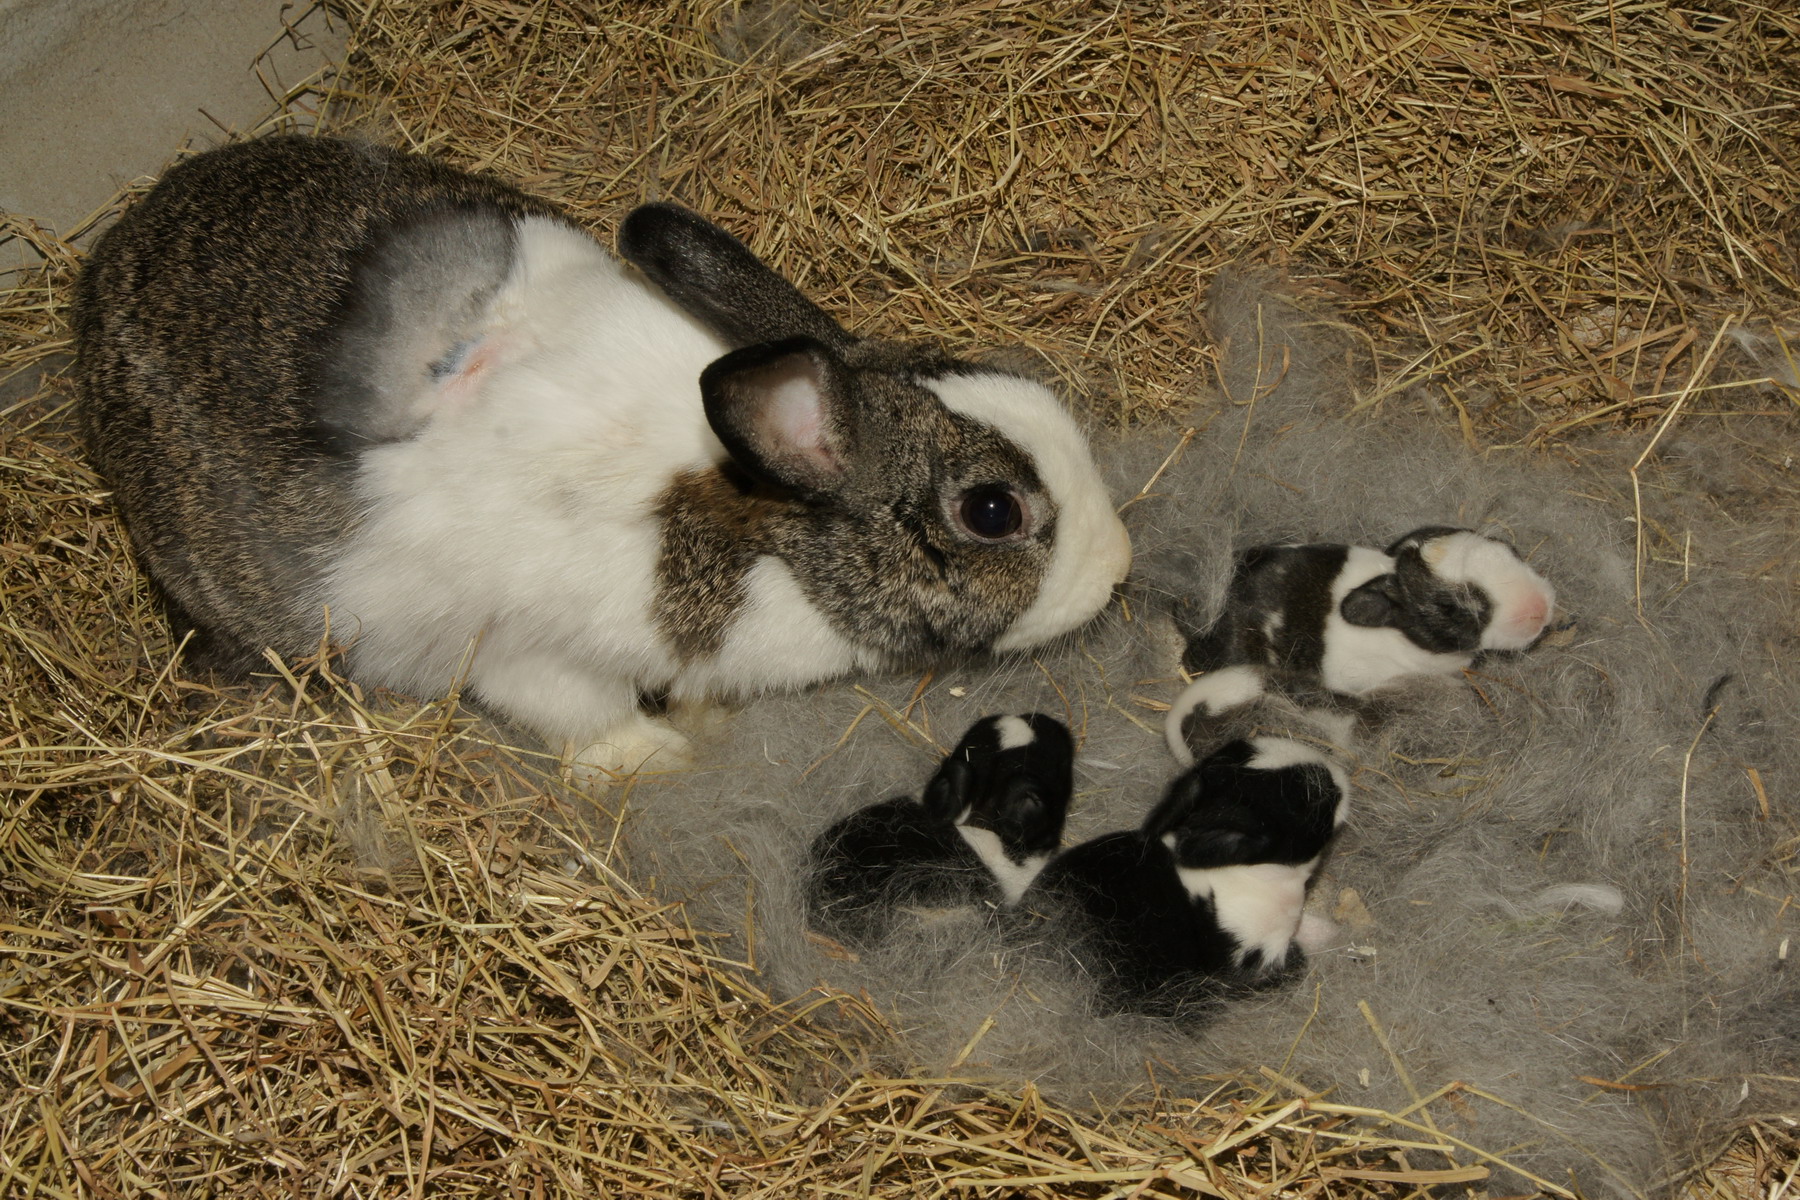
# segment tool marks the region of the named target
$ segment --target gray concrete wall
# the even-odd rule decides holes
[[[306,4],[272,0],[0,0],[0,208],[66,233],[106,202],[122,183],[158,171],[184,142],[217,143],[231,130],[247,132],[277,110],[281,96],[342,56],[344,29]]]

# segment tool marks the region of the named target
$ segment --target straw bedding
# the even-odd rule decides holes
[[[186,675],[67,431],[61,299],[77,259],[69,241],[7,218],[47,261],[5,293],[4,616],[0,618],[0,855],[4,855],[0,1172],[7,1195],[224,1194],[795,1194],[1245,1195],[1267,1191],[1408,1194],[1427,1187],[1776,1195],[1794,1184],[1795,911],[1794,444],[1800,21],[1779,8],[1220,5],[955,4],[569,5],[469,3],[341,5],[354,45],[346,70],[290,107],[516,178],[607,230],[634,201],[669,195],[719,217],[856,329],[942,338],[1053,375],[1090,414],[1141,550],[1131,611],[1039,660],[773,699],[705,730],[703,768],[585,798],[558,785],[552,764],[448,698],[364,696],[320,662],[271,664],[265,687],[218,689]],[[792,914],[796,848],[846,808],[914,787],[974,714],[1027,704],[1068,716],[1083,740],[1077,835],[1135,821],[1166,776],[1153,729],[1178,683],[1156,613],[1173,598],[1216,605],[1229,546],[1280,535],[1371,540],[1443,519],[1506,530],[1558,585],[1574,625],[1534,654],[1414,698],[1361,758],[1353,831],[1320,892],[1346,934],[1294,992],[1232,1015],[1201,1037],[1081,1015],[1079,986],[949,923],[854,962],[804,936]]]

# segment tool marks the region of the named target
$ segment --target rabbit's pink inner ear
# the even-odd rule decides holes
[[[817,364],[810,355],[798,353],[765,367],[761,384],[766,392],[762,418],[772,451],[802,460],[812,472],[822,478],[842,475],[844,466],[829,423],[825,386]]]
[[[701,383],[709,421],[735,461],[751,473],[778,486],[817,496],[838,491],[848,470],[849,442],[846,408],[828,349],[805,338],[786,342],[747,347],[718,360],[703,373]]]

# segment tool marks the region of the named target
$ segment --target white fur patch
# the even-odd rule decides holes
[[[1348,774],[1341,765],[1334,761],[1329,761],[1327,766],[1339,791],[1339,799],[1334,811],[1334,829],[1341,829],[1347,820],[1351,793],[1350,781]]]
[[[1252,770],[1277,771],[1291,767],[1309,764],[1331,766],[1329,759],[1321,752],[1301,742],[1292,739],[1272,736],[1255,738],[1250,741],[1254,752],[1246,765]]]
[[[1215,715],[1253,702],[1265,693],[1265,683],[1262,671],[1255,666],[1239,665],[1208,672],[1185,689],[1171,707],[1165,719],[1165,739],[1174,757],[1184,766],[1192,766],[1195,760],[1183,734],[1183,724],[1194,710],[1204,707],[1206,715]]]
[[[675,771],[691,764],[691,748],[686,738],[664,721],[634,712],[630,717],[611,728],[604,742],[564,748],[575,781],[591,786],[610,782],[611,778],[644,770]]]
[[[781,560],[764,556],[753,565],[745,580],[745,597],[718,653],[687,665],[670,691],[676,699],[698,698],[708,694],[731,695],[764,688],[798,686],[852,670],[862,664],[858,648],[832,627],[824,615],[812,606],[790,568]]]
[[[948,409],[986,422],[1029,454],[1047,493],[1057,507],[1057,527],[1051,558],[1034,601],[993,644],[1001,652],[1030,648],[1079,627],[1105,607],[1115,585],[1123,580],[1131,564],[1130,542],[1093,461],[1086,437],[1053,394],[1041,385],[1015,376],[986,373],[949,376],[922,381]]]
[[[1548,623],[1555,605],[1555,590],[1506,544],[1465,530],[1433,538],[1421,547],[1421,557],[1435,574],[1449,582],[1470,584],[1484,590],[1494,605],[1481,641],[1483,649],[1517,650],[1531,646]]]
[[[1266,966],[1283,964],[1300,927],[1306,895],[1306,885],[1317,865],[1317,859],[1300,865],[1266,863],[1202,869],[1177,868],[1177,875],[1189,895],[1197,899],[1210,898],[1220,926],[1240,943],[1237,960],[1241,963],[1254,951],[1259,951]],[[1174,841],[1171,834],[1163,840]]]
[[[1017,749],[1029,745],[1036,740],[1036,735],[1030,724],[1021,717],[1014,715],[1007,715],[998,718],[995,723],[996,730],[999,735],[999,749],[1003,751]]]
[[[1343,619],[1340,608],[1345,597],[1358,586],[1393,570],[1394,560],[1379,551],[1364,547],[1352,547],[1337,578],[1333,582],[1325,627],[1321,678],[1327,688],[1342,695],[1355,695],[1374,690],[1400,678],[1412,675],[1454,674],[1472,663],[1473,655],[1460,653],[1438,654],[1423,649],[1395,629],[1358,627]]]
[[[997,834],[990,830],[964,825],[960,818],[956,828],[967,845],[976,853],[1000,887],[1007,905],[1015,905],[1050,858],[1047,854],[1029,857],[1022,862],[1015,862],[1007,855]]]

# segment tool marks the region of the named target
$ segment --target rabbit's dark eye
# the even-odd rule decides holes
[[[996,542],[1007,540],[1017,534],[1024,526],[1026,513],[1023,500],[1007,486],[999,484],[976,486],[963,493],[956,507],[956,517],[963,529],[978,540]]]

